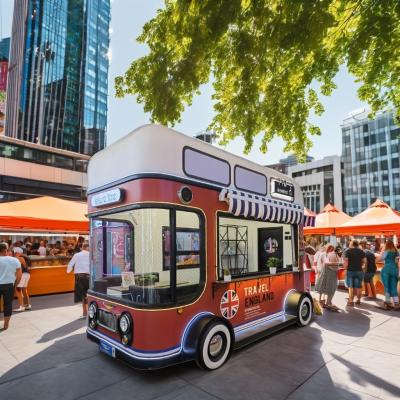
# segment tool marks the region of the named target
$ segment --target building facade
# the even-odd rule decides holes
[[[6,91],[8,75],[8,67],[10,47],[10,38],[4,38],[0,40],[0,136],[4,129],[5,106],[6,96]]]
[[[291,167],[298,164],[299,163],[297,158],[296,155],[292,154],[285,158],[279,160],[279,162],[274,164],[266,165],[267,167],[287,175],[288,173],[289,167]],[[306,161],[307,163],[312,161],[315,159],[311,156],[307,155],[306,157]]]
[[[344,169],[344,211],[350,215],[354,215],[362,211],[378,198],[383,200],[396,210],[400,210],[400,167],[399,163],[400,125],[395,123],[393,113],[389,111],[379,112],[374,119],[368,118],[369,111],[363,109],[351,113],[342,123],[342,157]]]
[[[86,200],[87,178],[86,172],[89,156],[37,144],[30,143],[0,135],[0,202],[4,202],[29,198],[33,196],[41,196],[45,195],[59,197],[74,200]]]
[[[7,101],[5,133],[8,137],[87,155],[91,155],[105,147],[106,141],[108,78],[108,66],[110,7],[110,0],[15,0],[9,72],[9,83],[7,87]]]
[[[325,157],[323,159],[296,165],[288,167],[288,175],[294,178],[300,185],[302,192],[305,206],[318,214],[328,203],[334,204],[338,209],[343,209],[343,203],[342,186],[343,176],[342,165],[340,156],[333,155]]]

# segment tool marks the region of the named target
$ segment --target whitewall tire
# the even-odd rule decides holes
[[[300,300],[298,306],[298,312],[297,318],[298,316],[298,322],[297,322],[299,326],[307,326],[311,321],[313,313],[313,308],[312,303],[309,297],[304,295],[300,298]]]
[[[201,336],[198,352],[198,363],[200,367],[210,370],[214,370],[222,366],[228,358],[230,353],[232,341],[229,329],[226,325],[220,322],[213,322],[204,331]]]

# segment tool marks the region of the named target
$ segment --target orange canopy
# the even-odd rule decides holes
[[[68,232],[85,233],[89,231],[89,222],[86,216],[87,210],[87,203],[72,201],[46,196],[32,199],[18,201],[5,203],[0,203],[0,229],[14,231],[37,231]]]
[[[365,235],[394,234],[400,232],[400,215],[382,200],[378,199],[365,210],[353,218],[336,229],[336,234],[341,235]]]
[[[335,228],[352,219],[351,217],[331,204],[327,204],[324,208],[316,217],[315,227],[304,228],[304,234],[335,235]]]

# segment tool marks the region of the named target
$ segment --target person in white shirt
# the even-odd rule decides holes
[[[42,239],[40,242],[40,248],[39,246],[38,251],[40,256],[46,256],[47,254],[47,250],[45,244],[45,243]]]
[[[7,243],[0,243],[0,299],[3,298],[4,306],[4,325],[2,330],[7,330],[9,326],[9,322],[11,318],[12,312],[12,305],[14,294],[14,285],[19,283],[22,275],[21,265],[18,259],[8,256],[8,247]]]
[[[82,302],[83,309],[83,313],[81,318],[86,318],[88,306],[87,305],[87,293],[89,286],[90,261],[89,252],[89,247],[88,243],[84,243],[80,252],[76,253],[72,258],[69,263],[67,269],[67,274],[74,270],[75,278],[75,292],[74,299],[75,303]]]

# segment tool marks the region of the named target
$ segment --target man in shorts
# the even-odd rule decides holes
[[[89,246],[86,242],[82,244],[81,251],[75,254],[74,255],[68,264],[67,273],[70,273],[74,269],[75,281],[75,289],[74,302],[77,303],[82,302],[83,312],[81,318],[86,318],[87,314],[88,305],[87,304],[87,292],[89,288],[89,277],[90,269]]]
[[[361,290],[364,274],[363,270],[366,263],[366,258],[365,254],[363,250],[359,248],[359,242],[356,240],[352,240],[348,249],[343,253],[344,261],[343,267],[346,269],[346,283],[349,290],[349,296],[347,306],[354,306],[354,296],[358,297],[357,298],[356,304],[361,304]]]
[[[14,294],[14,285],[18,284],[21,278],[22,274],[21,265],[19,261],[15,258],[8,255],[8,247],[7,243],[0,243],[0,298],[3,298],[4,308],[4,325],[2,330],[7,330],[9,326],[9,322],[11,318],[12,312],[12,305]]]

